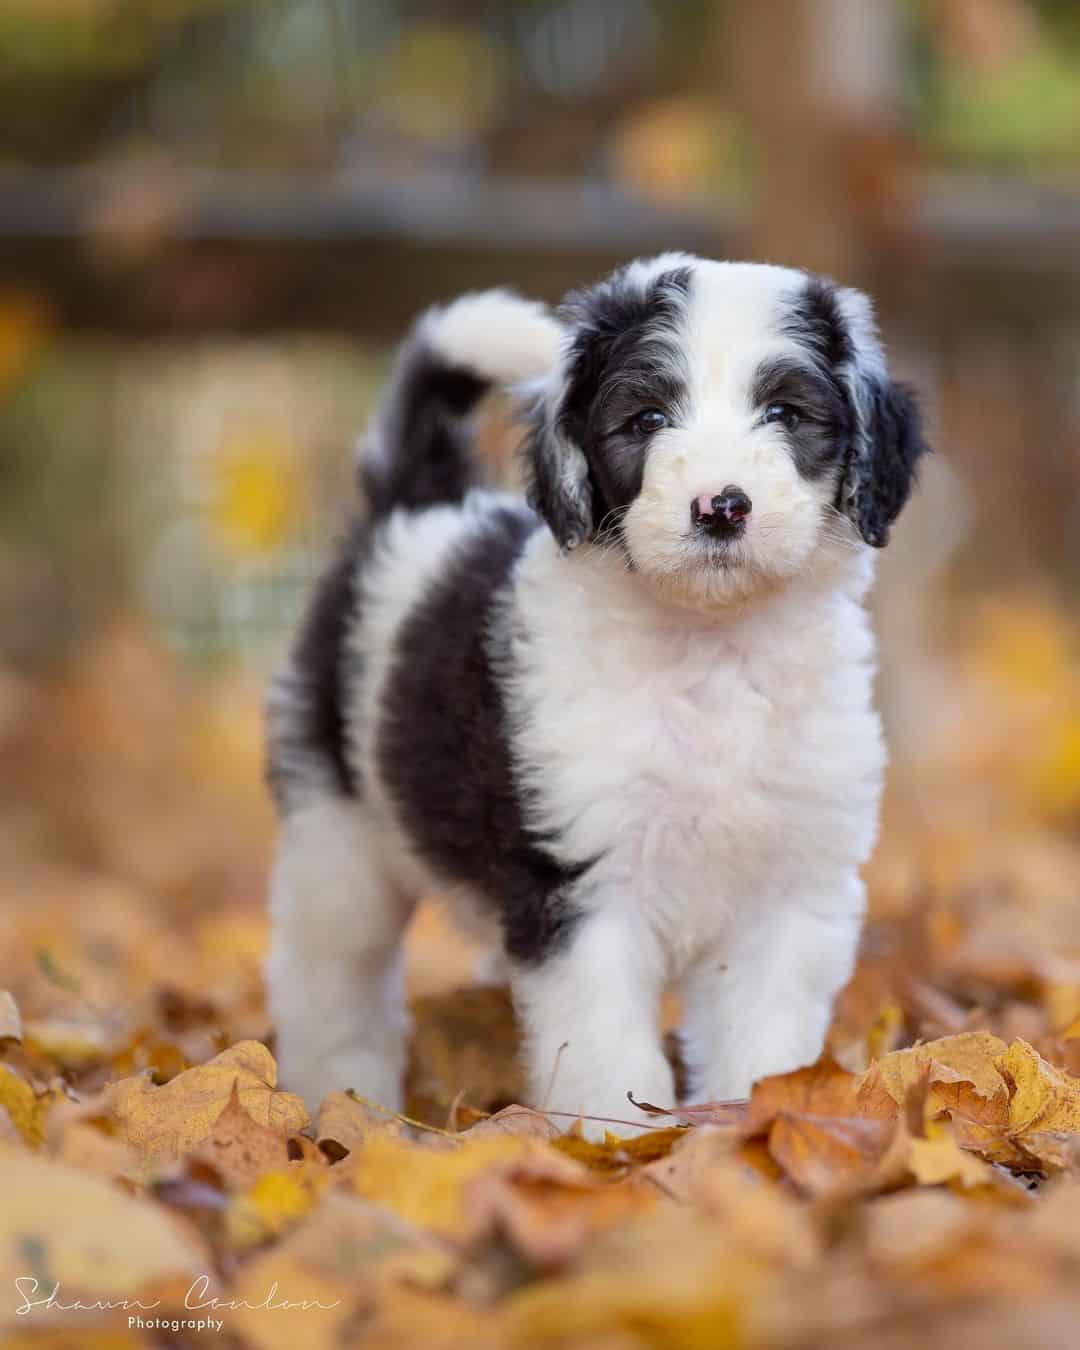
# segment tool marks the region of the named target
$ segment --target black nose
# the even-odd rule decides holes
[[[729,485],[719,494],[708,498],[703,494],[691,502],[691,520],[694,527],[720,537],[733,537],[745,530],[745,522],[752,510],[752,502],[748,495],[736,486]]]

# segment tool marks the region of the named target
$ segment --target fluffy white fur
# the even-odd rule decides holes
[[[657,1026],[660,992],[673,984],[684,997],[686,1048],[695,1099],[743,1098],[756,1078],[811,1062],[820,1051],[834,996],[850,975],[865,906],[859,870],[874,845],[885,754],[872,699],[874,643],[862,603],[872,578],[871,552],[828,511],[824,487],[801,479],[775,427],[755,423],[746,387],[758,360],[785,351],[774,324],[777,302],[804,278],[785,269],[698,263],[686,346],[693,414],[685,426],[661,431],[650,448],[642,492],[624,516],[627,557],[600,542],[563,555],[546,529],[534,534],[505,594],[500,620],[528,632],[508,676],[518,775],[534,794],[532,826],[549,834],[567,861],[597,857],[575,896],[585,915],[564,950],[510,975],[525,1032],[532,1101],[552,1109],[622,1120],[634,1112],[626,1096],[670,1104],[676,1095]],[[268,974],[284,1082],[315,1105],[326,1091],[347,1085],[392,1107],[399,1104],[404,1040],[399,943],[417,891],[445,886],[421,865],[380,781],[372,741],[395,633],[456,544],[478,526],[489,499],[475,493],[463,506],[392,518],[364,578],[364,621],[348,637],[368,671],[350,709],[350,732],[360,749],[364,804],[318,799],[285,821],[273,883],[274,943]],[[554,359],[551,321],[503,302],[494,303],[495,330],[475,298],[442,312],[437,342],[504,380],[534,374]],[[727,567],[712,566],[687,543],[688,503],[733,482],[750,494],[754,514]],[[868,310],[861,336],[870,361],[881,359]],[[463,917],[476,913],[469,896],[450,896]],[[674,264],[670,257],[642,266],[652,274]]]

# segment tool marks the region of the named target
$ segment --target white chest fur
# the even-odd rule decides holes
[[[747,914],[809,896],[816,905],[850,905],[848,880],[873,848],[884,755],[877,717],[872,710],[873,640],[862,603],[871,565],[865,556],[849,558],[840,572],[807,576],[736,611],[701,616],[656,602],[616,556],[591,549],[564,560],[544,533],[535,538],[519,569],[514,604],[523,621],[515,629],[513,707],[519,772],[534,794],[536,824],[567,860],[599,859],[589,874],[593,904],[634,907],[662,935],[675,971]]]

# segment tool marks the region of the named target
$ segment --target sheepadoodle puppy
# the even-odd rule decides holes
[[[269,775],[282,823],[272,885],[273,943],[267,972],[283,1082],[315,1106],[328,1090],[348,1088],[393,1108],[399,1104],[408,1028],[402,990],[402,938],[418,893],[436,888],[464,920],[500,945],[522,1026],[533,1105],[624,1120],[628,1096],[671,1105],[676,1091],[657,1025],[662,991],[679,990],[692,1099],[744,1098],[757,1077],[803,1066],[820,1054],[834,996],[850,975],[865,904],[859,870],[874,846],[885,754],[871,695],[876,651],[864,607],[875,556],[907,498],[924,443],[912,397],[890,380],[866,296],[799,271],[671,254],[631,264],[549,312],[503,291],[469,295],[423,316],[404,345],[361,454],[367,505],[314,593],[296,644],[269,697]],[[515,383],[525,406],[527,501],[476,486],[469,416],[491,386]]]

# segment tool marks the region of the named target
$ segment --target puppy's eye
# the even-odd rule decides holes
[[[800,414],[796,408],[789,404],[777,402],[769,405],[764,411],[763,422],[768,423],[779,422],[783,424],[787,430],[792,431],[800,424]]]
[[[632,423],[634,430],[642,435],[651,435],[668,426],[668,417],[658,409],[648,409],[639,413],[633,418]]]

